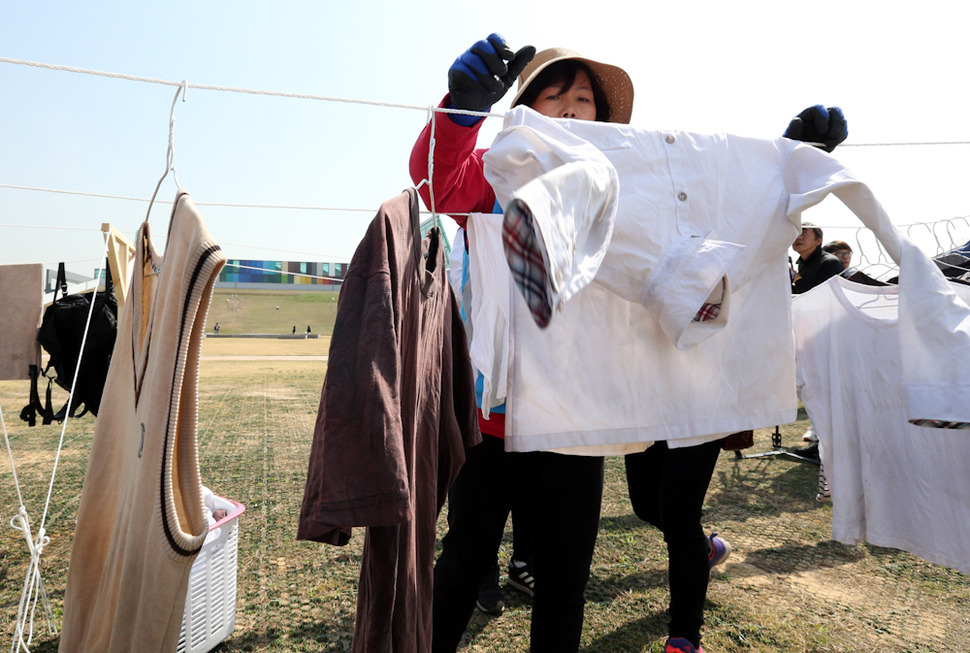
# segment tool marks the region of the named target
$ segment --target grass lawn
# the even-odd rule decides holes
[[[703,521],[730,541],[735,551],[723,570],[714,574],[708,596],[704,646],[708,653],[815,652],[919,652],[970,651],[970,578],[899,551],[866,545],[846,546],[831,541],[831,506],[816,500],[817,467],[780,459],[736,460],[732,452],[722,452],[708,496]],[[350,651],[363,533],[359,530],[344,548],[294,540],[314,420],[326,366],[327,340],[206,339],[200,377],[199,441],[204,483],[217,493],[247,505],[239,524],[238,593],[235,632],[217,651]],[[590,582],[582,651],[593,652],[660,652],[666,631],[667,581],[665,548],[659,533],[633,516],[626,495],[622,459],[608,459],[602,521]],[[50,541],[43,554],[42,572],[59,625],[73,524],[95,421],[89,416],[69,422],[45,524]],[[42,514],[61,426],[27,427],[17,416],[27,400],[27,382],[1,382],[0,402],[23,497],[35,530]],[[506,612],[497,618],[475,613],[462,650],[488,653],[527,651],[530,603],[519,594],[506,589]],[[0,595],[5,643],[10,642],[29,558],[22,534],[8,527],[0,532]],[[6,455],[1,465],[0,500],[9,521],[20,505]],[[57,642],[38,611],[31,651],[56,651]],[[781,428],[785,445],[797,447],[808,422],[803,419]],[[770,449],[770,429],[755,432],[755,452]],[[277,299],[259,308],[275,318]],[[272,356],[257,360],[225,360],[223,356]],[[501,554],[506,560],[512,546],[509,530]],[[299,309],[283,301],[281,315]],[[207,322],[212,325],[218,296]],[[257,304],[247,296],[246,307]]]
[[[329,291],[254,290],[239,290],[215,288],[206,322],[207,331],[211,333],[213,325],[220,323],[220,335],[234,335],[260,333],[265,334],[291,334],[295,328],[296,334],[304,334],[308,325],[312,333],[327,334],[332,333],[337,301],[337,293]]]

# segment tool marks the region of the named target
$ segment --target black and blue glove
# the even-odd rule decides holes
[[[828,152],[831,152],[848,137],[847,123],[840,107],[825,107],[821,105],[815,105],[805,109],[791,121],[783,136],[795,140],[810,143]]]
[[[532,60],[536,51],[533,46],[526,46],[514,53],[506,44],[502,36],[493,33],[485,40],[478,41],[454,61],[448,73],[448,81],[452,108],[476,111],[486,111],[502,98],[528,63]],[[451,119],[458,124],[469,126],[479,121],[482,117],[460,114],[448,114]]]

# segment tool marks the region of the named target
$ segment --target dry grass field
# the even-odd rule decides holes
[[[816,501],[817,467],[783,459],[736,460],[730,452],[722,453],[706,503],[705,524],[731,541],[735,551],[723,570],[714,574],[708,597],[704,646],[708,653],[755,653],[970,652],[970,578],[896,550],[865,545],[847,546],[831,541],[831,505]],[[326,365],[328,338],[297,340],[210,338],[204,343],[200,378],[199,443],[204,483],[219,494],[246,504],[239,525],[238,590],[235,632],[217,651],[350,651],[363,532],[358,530],[346,548],[294,540],[313,426]],[[609,459],[601,526],[590,584],[582,648],[583,652],[660,652],[665,635],[667,595],[666,554],[659,532],[637,520],[626,501],[622,459]],[[45,523],[50,542],[43,553],[41,570],[58,624],[74,521],[95,421],[88,416],[68,422]],[[43,513],[61,425],[27,427],[17,416],[27,400],[27,382],[1,382],[0,406],[25,506],[35,528]],[[527,651],[530,604],[514,591],[505,591],[506,612],[495,618],[476,613],[462,651],[489,653]],[[29,557],[22,534],[8,526],[0,531],[0,604],[4,647],[10,644]],[[0,467],[0,505],[5,523],[16,514],[20,503],[6,452]],[[56,651],[57,641],[38,610],[31,651]],[[781,428],[784,444],[797,447],[808,422],[801,420]],[[755,452],[770,449],[770,430],[756,431]],[[309,304],[292,305],[279,303],[289,322]],[[208,322],[229,323],[220,313],[217,296]],[[275,317],[278,297],[259,309]],[[512,539],[508,532],[502,555],[508,557]],[[325,324],[323,313],[310,324]]]
[[[312,333],[325,334],[332,332],[334,318],[336,313],[337,293],[328,291],[247,290],[215,289],[207,318],[207,331],[211,333],[215,324],[220,323],[220,334],[225,335],[263,334],[288,335],[295,329],[296,334],[304,334],[308,325]]]

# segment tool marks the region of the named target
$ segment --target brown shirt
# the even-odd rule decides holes
[[[342,545],[349,541],[352,526],[367,526],[360,580],[354,642],[354,651],[408,653],[430,651],[432,582],[437,516],[464,458],[464,448],[480,443],[474,391],[474,378],[457,304],[446,278],[446,260],[441,235],[436,227],[421,239],[416,194],[412,189],[383,204],[353,256],[341,293],[314,435],[297,538]]]

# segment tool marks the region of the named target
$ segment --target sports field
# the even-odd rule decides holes
[[[715,572],[708,595],[704,647],[708,653],[827,652],[970,652],[970,578],[895,550],[864,545],[846,546],[831,541],[831,505],[816,500],[817,467],[783,459],[739,460],[723,452],[707,500],[704,522],[731,542],[735,551],[721,572]],[[296,522],[330,339],[208,338],[204,344],[200,378],[199,439],[204,483],[219,494],[246,504],[239,525],[238,590],[235,631],[218,651],[350,651],[363,531],[358,530],[349,545],[341,548],[295,540]],[[634,517],[626,498],[621,459],[608,459],[602,521],[589,587],[583,652],[660,652],[665,636],[667,595],[666,555],[660,533]],[[42,573],[58,625],[74,520],[95,420],[88,416],[68,423],[44,526],[51,541],[42,553]],[[27,400],[27,382],[1,382],[0,404],[23,499],[35,530],[44,508],[61,429],[59,425],[28,427],[17,416]],[[314,332],[325,336],[336,306],[330,299],[247,294],[235,316],[238,332],[287,332],[310,324]],[[506,612],[497,618],[476,613],[463,650],[487,653],[528,650],[529,603],[522,595],[506,589]],[[0,601],[3,611],[3,647],[10,644],[29,558],[22,534],[9,527],[0,532]],[[20,504],[6,454],[0,469],[0,502],[8,522]],[[58,644],[38,609],[31,651],[55,651]],[[208,323],[220,322],[224,336],[234,317],[225,308],[226,292],[214,298]],[[785,445],[798,446],[808,422],[803,419],[781,428]],[[755,452],[770,449],[770,430],[756,431]],[[507,559],[512,538],[508,531],[502,554]]]

